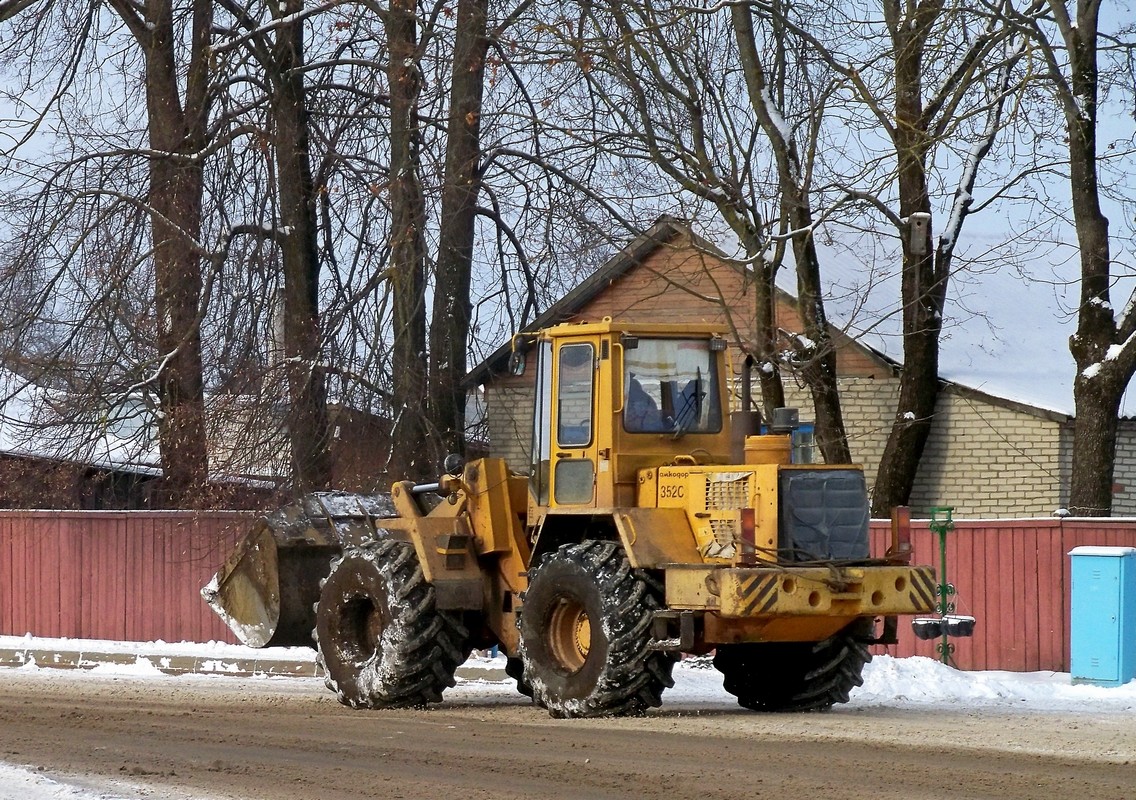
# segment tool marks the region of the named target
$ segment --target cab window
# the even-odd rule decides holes
[[[563,447],[584,447],[591,443],[593,434],[594,380],[594,348],[588,343],[563,345],[559,351],[557,423],[557,443]]]

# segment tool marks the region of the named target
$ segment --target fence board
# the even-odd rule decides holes
[[[42,512],[0,511],[0,633],[7,635],[31,634],[47,637],[100,638],[134,640],[198,641],[213,640],[235,643],[235,638],[200,598],[199,590],[226,557],[247,525],[248,516],[231,512],[204,514],[173,512]]]
[[[1063,531],[1059,528],[1049,529],[1044,553],[1039,553],[1039,578],[1043,600],[1041,604],[1046,621],[1041,634],[1047,644],[1042,664],[1060,664],[1067,668],[1069,648],[1069,562],[1065,555]]]
[[[979,615],[978,608],[984,608],[990,601],[990,595],[992,588],[988,583],[988,563],[986,557],[986,540],[982,537],[969,536],[959,538],[966,541],[968,545],[965,558],[960,558],[959,564],[971,564],[971,580],[968,593],[963,597],[966,601],[966,613],[976,616],[976,625],[988,626],[990,622]],[[988,644],[989,638],[982,630],[976,630],[976,635],[966,642],[958,644],[958,651],[968,655],[968,665],[987,664],[993,655]]]
[[[83,554],[83,545],[87,537],[76,535],[72,529],[72,520],[67,520],[65,526],[60,528],[58,548],[53,556],[64,562],[78,565],[77,569],[64,572],[52,567],[52,571],[59,576],[59,606],[60,610],[59,627],[65,637],[76,638],[82,629],[81,614],[82,585],[86,578],[88,570]]]
[[[6,595],[5,587],[11,587],[15,584],[13,551],[12,522],[8,519],[0,519],[0,630],[8,630],[12,629],[14,622],[12,598]]]

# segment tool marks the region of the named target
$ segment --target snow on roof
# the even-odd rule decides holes
[[[59,402],[63,394],[45,388],[0,367],[0,453],[78,463],[96,467],[156,475],[160,474],[158,454],[151,433],[152,414],[138,403],[124,402],[104,414],[99,422],[59,418],[46,425],[37,424],[35,410],[44,406],[63,407]]]

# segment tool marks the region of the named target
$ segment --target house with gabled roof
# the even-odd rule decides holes
[[[1072,416],[1050,407],[944,379],[931,431],[910,502],[915,515],[925,515],[935,506],[952,506],[959,518],[1001,518],[1049,516],[1065,505],[1068,496]],[[528,332],[559,323],[595,321],[607,317],[628,321],[705,322],[721,324],[723,335],[734,343],[734,362],[740,361],[738,342],[753,341],[753,273],[698,237],[683,223],[665,218],[640,235],[526,327]],[[864,466],[870,484],[876,472],[897,408],[901,363],[834,326],[830,333],[837,347],[837,369],[843,412],[853,458]],[[511,375],[507,367],[512,344],[507,341],[470,372],[468,384],[484,387],[490,454],[506,458],[514,471],[528,470],[534,389],[532,370],[521,376]],[[1136,514],[1136,421],[1123,419],[1118,443],[1114,515]],[[786,370],[786,402],[799,408],[806,440],[813,413],[808,389]],[[777,290],[776,322],[788,336],[804,329],[793,295]]]

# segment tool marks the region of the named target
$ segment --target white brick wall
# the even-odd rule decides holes
[[[527,472],[530,461],[529,451],[533,424],[532,419],[535,389],[531,386],[511,387],[491,383],[487,388],[487,405],[491,455],[505,458],[510,468],[517,472]]]
[[[1024,412],[998,406],[947,388],[940,396],[932,429],[916,479],[910,503],[915,516],[926,516],[932,506],[953,506],[958,517],[1009,518],[1023,516],[1048,516],[1062,504],[1061,424]],[[842,408],[853,459],[864,466],[870,488],[878,468],[896,409],[899,384],[897,378],[873,379],[840,379]],[[802,420],[811,420],[814,414],[807,389],[787,391],[787,402],[800,406]],[[1131,476],[1136,491],[1136,459],[1134,455]],[[1136,426],[1132,442],[1136,446]]]
[[[953,505],[956,516],[1004,518],[1022,516],[1048,516],[1061,505],[1061,479],[1059,459],[1061,444],[1061,424],[1026,412],[998,406],[948,388],[940,396],[935,413],[936,417],[917,476],[910,504],[919,516],[935,505]]]

